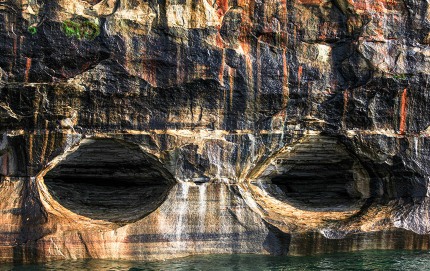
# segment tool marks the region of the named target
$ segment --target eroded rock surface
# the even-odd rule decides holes
[[[385,248],[429,249],[429,200],[430,106],[428,89],[430,29],[429,5],[426,1],[406,0],[375,1],[359,0],[174,1],[112,0],[0,0],[0,261],[35,261],[82,258],[129,259],[160,259],[200,253],[243,253],[300,254]]]

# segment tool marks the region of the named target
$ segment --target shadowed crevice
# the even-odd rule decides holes
[[[174,183],[173,178],[161,165],[158,161],[146,154],[137,146],[111,139],[88,139],[83,141],[78,149],[44,176],[45,183],[53,197],[64,207],[77,214],[98,220],[102,220],[122,224],[133,222],[149,214],[162,204]]]
[[[272,178],[271,183],[276,186],[271,188],[271,193],[278,197],[283,197],[293,204],[306,209],[314,209],[341,210],[348,209],[355,206],[362,199],[369,198],[369,177],[366,171],[361,165],[357,159],[348,153],[346,149],[336,138],[324,136],[309,137],[309,139],[297,145],[293,152],[284,157],[280,157],[277,161],[277,166],[282,173]]]

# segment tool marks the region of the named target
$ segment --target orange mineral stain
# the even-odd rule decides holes
[[[227,12],[228,8],[228,0],[217,0],[216,3],[218,7],[218,8],[217,12],[220,17],[225,16],[223,15]]]
[[[302,76],[303,68],[301,64],[298,69],[298,85],[300,86]]]
[[[27,57],[26,60],[26,65],[25,76],[24,78],[25,82],[28,82],[29,76],[29,72],[31,67],[32,59]]]
[[[407,89],[404,89],[404,90],[401,97],[401,101],[400,116],[400,126],[399,130],[400,134],[404,134],[406,129],[407,106]]]
[[[281,15],[283,26],[284,28],[287,24],[287,18],[288,14],[287,5],[287,0],[283,0],[279,1],[281,2]]]
[[[224,48],[224,43],[220,34],[221,33],[218,32],[216,36],[216,46],[220,48]],[[218,30],[219,32],[219,28]]]

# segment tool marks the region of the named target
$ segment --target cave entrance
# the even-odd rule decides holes
[[[271,179],[271,183],[280,188],[289,202],[295,203],[300,207],[315,209],[319,208],[335,210],[343,210],[347,207],[352,207],[358,204],[361,199],[369,198],[369,178],[365,169],[361,166],[360,162],[347,151],[344,145],[339,142],[336,138],[324,136],[311,136],[305,141],[297,145],[292,152],[284,156],[280,156],[276,162],[276,167],[281,170],[282,174],[276,176]]]
[[[158,161],[146,154],[136,145],[126,143],[122,141],[111,139],[84,139],[77,150],[69,155],[44,176],[44,182],[50,193],[62,206],[77,214],[93,219],[107,221],[122,224],[133,222],[147,215],[159,207],[174,184],[173,177],[164,169]]]

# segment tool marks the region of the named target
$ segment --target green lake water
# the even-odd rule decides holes
[[[12,264],[1,264],[0,270],[54,270],[58,271],[85,270],[127,270],[131,271],[146,270],[164,270],[168,271],[181,270],[187,271],[198,270],[210,271],[211,270],[231,270],[237,271],[248,270],[252,271],[257,270],[379,270],[383,271],[392,270],[430,270],[430,252],[416,251],[362,251],[358,252],[327,254],[315,256],[283,256],[283,257],[259,255],[215,255],[193,256],[171,260],[152,262],[120,261],[96,260],[58,261],[40,264],[30,264],[26,265]]]

